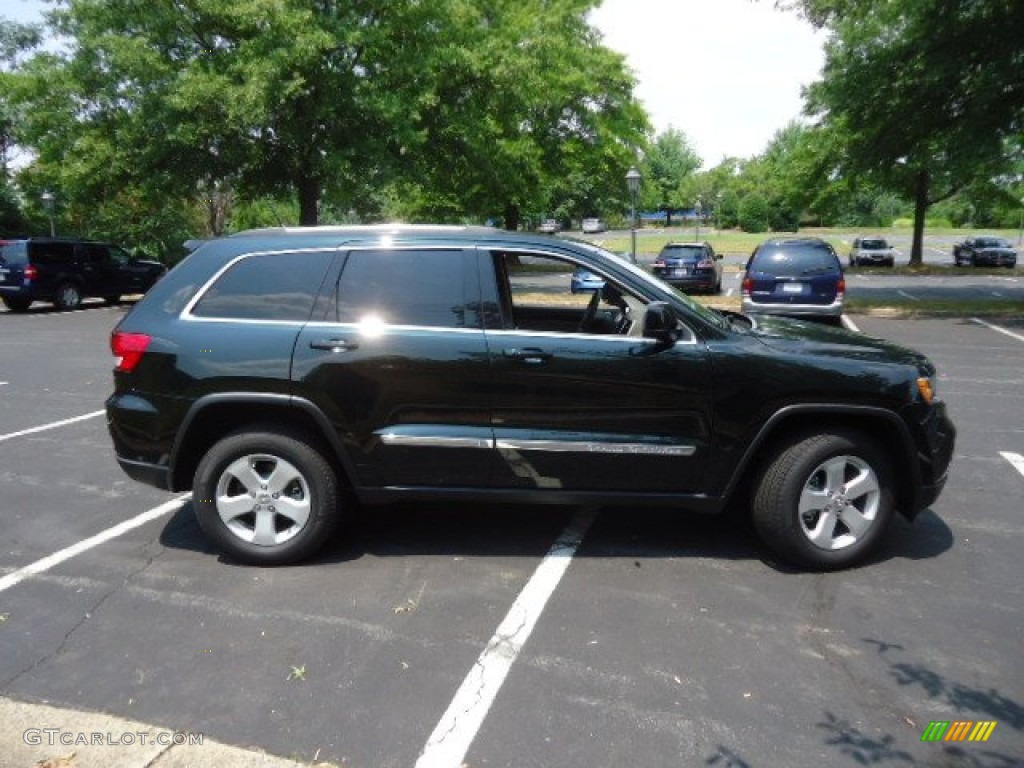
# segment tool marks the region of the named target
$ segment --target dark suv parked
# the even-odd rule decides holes
[[[11,311],[26,311],[34,301],[52,302],[60,309],[76,309],[85,297],[100,297],[115,303],[123,295],[144,293],[167,271],[163,264],[155,261],[136,259],[117,246],[95,241],[47,238],[29,238],[17,240],[0,240],[0,298]]]
[[[841,264],[832,246],[820,238],[783,238],[768,240],[757,247],[747,262],[741,286],[742,296],[742,307],[745,312],[826,319],[839,322],[842,314],[845,292],[845,280]]]
[[[777,318],[754,318],[706,309],[624,259],[585,243],[482,228],[359,227],[256,231],[209,242],[185,259],[150,291],[115,328],[110,342],[117,361],[106,414],[118,461],[130,477],[169,490],[193,489],[193,507],[203,530],[234,558],[261,564],[291,563],[316,551],[352,511],[352,504],[407,499],[669,505],[692,512],[717,513],[727,506],[748,511],[765,542],[784,559],[815,569],[844,567],[869,553],[897,509],[910,519],[936,499],[945,483],[955,430],[935,393],[936,369],[919,353],[845,330]],[[537,276],[585,268],[605,281],[592,295],[537,290]]]

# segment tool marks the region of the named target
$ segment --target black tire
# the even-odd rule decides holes
[[[752,511],[754,525],[760,537],[771,550],[788,562],[812,570],[826,571],[848,567],[863,559],[874,547],[889,525],[893,515],[893,481],[890,458],[873,439],[860,432],[837,428],[816,434],[805,434],[779,446],[769,455],[755,484]],[[858,484],[851,489],[848,484],[854,481]],[[801,511],[801,498],[806,509]]]
[[[111,295],[103,297],[104,302],[109,305],[117,305],[121,300],[121,295]]]
[[[267,566],[295,563],[312,555],[331,537],[346,511],[341,505],[335,471],[319,450],[298,434],[284,433],[273,427],[260,427],[230,435],[212,446],[199,463],[193,483],[193,504],[200,527],[222,550],[242,562]]]
[[[78,309],[81,305],[82,299],[81,291],[75,283],[70,282],[66,282],[59,285],[56,292],[55,305],[60,309],[65,311]]]
[[[2,297],[2,300],[5,306],[12,312],[26,312],[32,303],[31,299],[15,297]]]

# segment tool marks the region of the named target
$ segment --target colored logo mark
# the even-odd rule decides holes
[[[964,741],[981,742],[987,741],[991,735],[997,723],[996,721],[931,721],[922,734],[921,741],[925,742],[952,741],[960,742]]]

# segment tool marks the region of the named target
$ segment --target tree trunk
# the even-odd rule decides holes
[[[929,205],[928,200],[929,174],[927,170],[922,168],[917,173],[915,193],[915,209],[911,253],[909,262],[911,266],[920,266],[923,262],[923,238],[926,216]]]
[[[307,177],[297,182],[300,211],[299,220],[300,226],[316,226],[318,222],[318,207],[320,191],[319,183],[313,178]]]
[[[506,204],[504,215],[504,228],[510,231],[514,231],[518,230],[520,221],[520,210],[518,205],[512,201]]]

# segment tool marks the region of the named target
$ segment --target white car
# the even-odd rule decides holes
[[[582,220],[582,232],[586,234],[600,233],[606,231],[605,223],[599,218],[586,218]]]
[[[848,262],[851,267],[866,264],[872,264],[893,267],[896,253],[885,238],[878,236],[865,236],[854,239]]]

